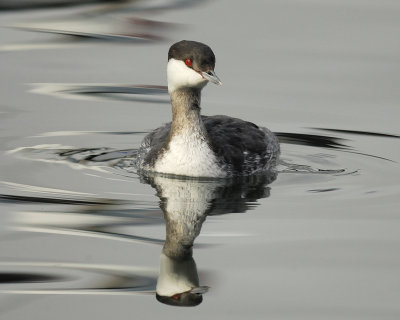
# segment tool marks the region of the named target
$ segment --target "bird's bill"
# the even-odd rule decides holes
[[[222,85],[222,83],[218,77],[213,70],[211,70],[207,72],[201,72],[201,75],[207,80],[213,83],[218,85]]]

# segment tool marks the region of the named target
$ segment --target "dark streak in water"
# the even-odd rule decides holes
[[[358,135],[373,136],[377,137],[396,138],[400,138],[400,136],[398,135],[389,134],[364,131],[352,130],[338,129],[318,128],[311,128],[314,129],[326,131],[340,133],[353,134]]]
[[[28,1],[22,1],[6,1],[3,3],[0,2],[0,10],[5,11],[25,10],[40,9],[45,9],[65,7],[81,5],[84,5],[92,3],[105,3],[128,2],[131,0],[77,0],[73,1],[73,0],[58,1],[46,0],[48,1],[43,0],[35,1],[30,0]]]
[[[116,200],[107,200],[109,199],[99,200],[101,199],[91,201],[87,200],[70,199],[56,198],[40,197],[26,196],[10,195],[4,194],[0,194],[0,202],[13,203],[25,202],[36,203],[58,204],[77,205],[113,205],[117,204],[122,203],[122,201]]]
[[[127,0],[66,0],[62,1],[44,0],[25,0],[27,1],[20,0],[16,1],[10,0],[8,1],[0,2],[0,10],[5,11],[27,10],[50,9],[83,5],[92,4],[106,4],[105,6],[97,7],[91,10],[91,13],[102,14],[134,11],[132,12],[147,11],[155,11],[164,10],[179,9],[197,5],[206,0],[173,0],[165,5],[156,5],[148,7],[140,7],[135,5],[137,1]]]
[[[57,293],[68,294],[116,294],[123,294],[131,292],[146,294],[154,292],[156,282],[156,277],[155,272],[141,268],[118,266],[89,265],[83,264],[59,263],[41,263],[31,262],[23,263],[0,262],[0,283],[7,286],[0,289],[0,293],[41,294]],[[12,269],[18,269],[22,271],[15,271]]]
[[[345,139],[327,136],[307,134],[294,133],[276,132],[276,134],[279,139],[280,143],[312,146],[315,147],[321,147],[335,149],[349,149],[350,147],[342,143]]]
[[[280,143],[300,145],[304,145],[316,147],[321,147],[331,149],[337,149],[342,151],[374,158],[392,162],[396,162],[393,160],[379,156],[364,153],[352,150],[352,147],[348,146],[343,143],[346,139],[335,137],[308,134],[290,133],[276,132],[278,133],[274,133],[278,136]],[[399,138],[399,136],[393,135],[384,134],[367,132],[359,131],[343,130],[329,129],[317,129],[320,130],[331,131],[341,133],[349,133],[363,135],[385,137],[395,138]]]
[[[26,273],[6,272],[0,272],[0,284],[19,283],[31,283],[46,282],[50,282],[61,281],[67,279],[64,277],[56,276],[44,274]]]
[[[328,192],[340,190],[340,188],[327,188],[325,189],[317,189],[309,190],[309,192],[315,193],[319,193]]]
[[[148,95],[167,94],[167,86],[145,85],[134,85],[136,86],[130,85],[93,85],[87,84],[89,85],[80,85],[73,87],[70,89],[60,90],[60,92],[68,92],[78,94],[82,94],[111,93],[134,94],[144,94]]]
[[[34,83],[35,88],[32,92],[43,94],[57,95],[61,97],[64,95],[74,95],[89,96],[99,98],[104,98],[122,101],[130,101],[154,103],[169,103],[169,98],[161,98],[163,99],[153,98],[155,96],[167,96],[168,90],[166,86],[156,85],[140,85],[118,84],[77,84],[69,83],[67,84],[63,83],[59,84],[55,83]]]

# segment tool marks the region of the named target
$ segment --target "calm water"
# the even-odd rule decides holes
[[[238,2],[226,1],[155,1],[33,10],[15,10],[11,1],[0,1],[1,32],[0,41],[0,319],[188,319],[398,319],[400,315],[400,217],[399,208],[400,148],[399,113],[400,91],[400,4],[396,1],[281,1]],[[273,130],[280,137],[282,154],[277,174],[238,181],[191,180],[138,176],[132,164],[135,152],[146,132],[170,120],[170,109],[165,87],[166,54],[171,42],[182,39],[198,40],[210,44],[217,56],[217,73],[225,85],[221,87],[209,85],[203,92],[203,114],[226,114],[255,122]],[[184,283],[195,288],[195,297],[202,293],[202,302],[193,308],[176,308],[156,301],[156,289],[167,292]]]

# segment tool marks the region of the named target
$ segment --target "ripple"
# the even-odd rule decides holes
[[[117,168],[124,167],[126,163],[132,164],[137,151],[136,149],[130,149],[118,150],[106,147],[98,148],[74,148],[70,146],[66,146],[57,144],[41,144],[28,147],[21,147],[8,151],[8,154],[13,155],[20,158],[42,162],[51,163],[63,163],[76,170],[87,169],[97,171],[102,173],[106,173],[106,167],[113,167]]]
[[[107,99],[123,101],[130,101],[152,103],[160,103],[164,104],[169,103],[169,97],[166,97],[168,92],[166,86],[156,85],[139,85],[117,84],[70,83],[36,83],[31,84],[34,88],[30,91],[33,93],[49,95],[55,96],[59,98],[70,99],[78,99],[101,100]]]
[[[37,262],[0,262],[0,293],[17,294],[81,294],[112,295],[135,294],[154,294],[157,278],[157,271],[152,269],[131,266],[109,265],[96,265],[77,263]]]
[[[364,184],[372,181],[368,172],[372,172],[384,164],[396,164],[393,160],[358,150],[353,146],[359,144],[356,136],[365,135],[365,131],[352,137],[351,133],[338,130],[339,136],[307,133],[281,132],[276,132],[281,144],[281,157],[277,169],[278,174],[283,175],[280,180],[284,179],[286,184],[305,184],[310,193],[317,193],[328,192],[323,190],[335,191],[337,187],[328,185],[339,177],[347,176],[351,179],[342,180],[342,183],[350,184],[355,181],[352,177],[363,175]],[[138,173],[135,166],[135,160],[137,149],[115,149],[106,147],[100,148],[74,148],[70,146],[52,145],[37,145],[32,147],[17,148],[9,153],[40,161],[46,161],[64,163],[76,169],[88,168],[100,171],[109,175],[120,176],[130,179],[138,179]],[[35,138],[46,138],[47,136],[70,135],[80,134],[80,132],[53,132],[35,136]],[[141,132],[84,132],[82,134],[122,134],[145,135]],[[379,139],[396,138],[384,134],[366,133]],[[322,182],[329,184],[324,186],[317,185]],[[366,188],[360,185],[358,190]],[[328,131],[317,129],[322,132]],[[88,199],[84,201],[93,201]]]
[[[174,0],[166,1],[166,4],[160,4],[148,2],[136,4],[136,1],[128,0],[61,0],[55,1],[47,0],[21,0],[17,2],[10,0],[8,1],[2,1],[0,4],[0,10],[24,10],[39,9],[54,8],[74,6],[79,6],[89,4],[98,4],[101,6],[96,6],[86,10],[87,14],[91,13],[94,14],[103,14],[134,11],[132,12],[144,11],[167,10],[183,8],[185,7],[198,5],[206,0]]]
[[[33,32],[45,33],[59,36],[58,39],[48,42],[49,44],[59,43],[63,40],[72,44],[75,42],[81,45],[83,41],[121,42],[134,43],[145,43],[164,40],[166,32],[170,31],[171,27],[177,27],[172,23],[150,20],[137,17],[127,16],[127,8],[123,11],[117,10],[117,6],[108,6],[108,10],[93,10],[90,12],[67,13],[63,16],[58,16],[57,19],[47,17],[9,24],[8,27]],[[7,45],[1,49],[10,49]],[[26,45],[29,43],[22,43],[21,45]],[[33,43],[34,46],[39,43]]]
[[[25,196],[17,196],[11,195],[0,197],[0,201],[7,201],[17,204],[22,202],[33,203],[43,203],[48,205],[48,207],[41,207],[40,211],[16,211],[13,215],[11,227],[15,230],[29,232],[64,235],[106,239],[116,241],[140,242],[155,245],[161,245],[164,241],[161,239],[150,237],[143,233],[139,227],[148,226],[154,226],[163,224],[162,214],[156,203],[151,205],[144,201],[134,201],[107,199],[95,199],[92,201],[84,201],[77,199],[38,198]],[[54,204],[69,205],[73,205],[73,207],[68,208],[64,206],[54,206]]]
[[[318,128],[314,128],[314,129],[326,131],[331,132],[349,134],[359,135],[370,136],[378,137],[391,138],[400,138],[400,136],[398,135],[383,133],[374,132],[366,131],[352,130],[338,129]]]
[[[350,134],[364,135],[387,138],[397,138],[397,136],[379,133],[358,131],[329,129],[315,129],[315,130],[336,132],[341,133],[343,137],[329,136],[327,135],[313,134],[289,133],[281,132],[276,133],[282,146],[287,145],[293,146],[284,151],[283,150],[279,165],[279,173],[295,173],[327,175],[351,175],[359,172],[359,167],[355,167],[355,163],[360,161],[365,157],[388,162],[396,162],[380,155],[370,154],[356,150],[351,144]],[[308,153],[314,149],[319,151],[316,153]],[[332,152],[321,152],[324,150],[332,150]]]
[[[346,167],[340,167],[336,162],[338,154],[323,153],[322,150],[327,149],[331,149],[338,152],[348,152],[356,154],[361,154],[346,144],[347,139],[313,134],[306,134],[278,132],[277,135],[282,146],[286,145],[291,146],[287,151],[283,151],[278,168],[278,172],[283,173],[295,173],[314,174],[331,175],[355,173],[357,169],[348,169]],[[106,166],[120,170],[117,174],[137,174],[135,163],[135,158],[137,153],[137,149],[126,149],[118,150],[106,147],[98,148],[76,148],[58,145],[38,145],[30,147],[19,148],[9,153],[22,154],[40,161],[55,161],[84,166],[94,169]],[[67,135],[77,135],[81,132],[53,132],[34,136],[37,138],[50,136]],[[141,132],[86,132],[84,130],[82,134],[144,134]],[[313,146],[321,151],[317,153],[308,153]],[[301,147],[301,149],[296,150],[297,147]],[[363,154],[365,156],[375,156]]]

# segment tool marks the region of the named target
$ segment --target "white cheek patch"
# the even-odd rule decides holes
[[[168,87],[169,93],[177,89],[184,87],[196,87],[201,88],[205,86],[208,81],[202,77],[199,73],[188,67],[187,67],[183,61],[178,60],[171,58],[168,62],[167,67]]]

